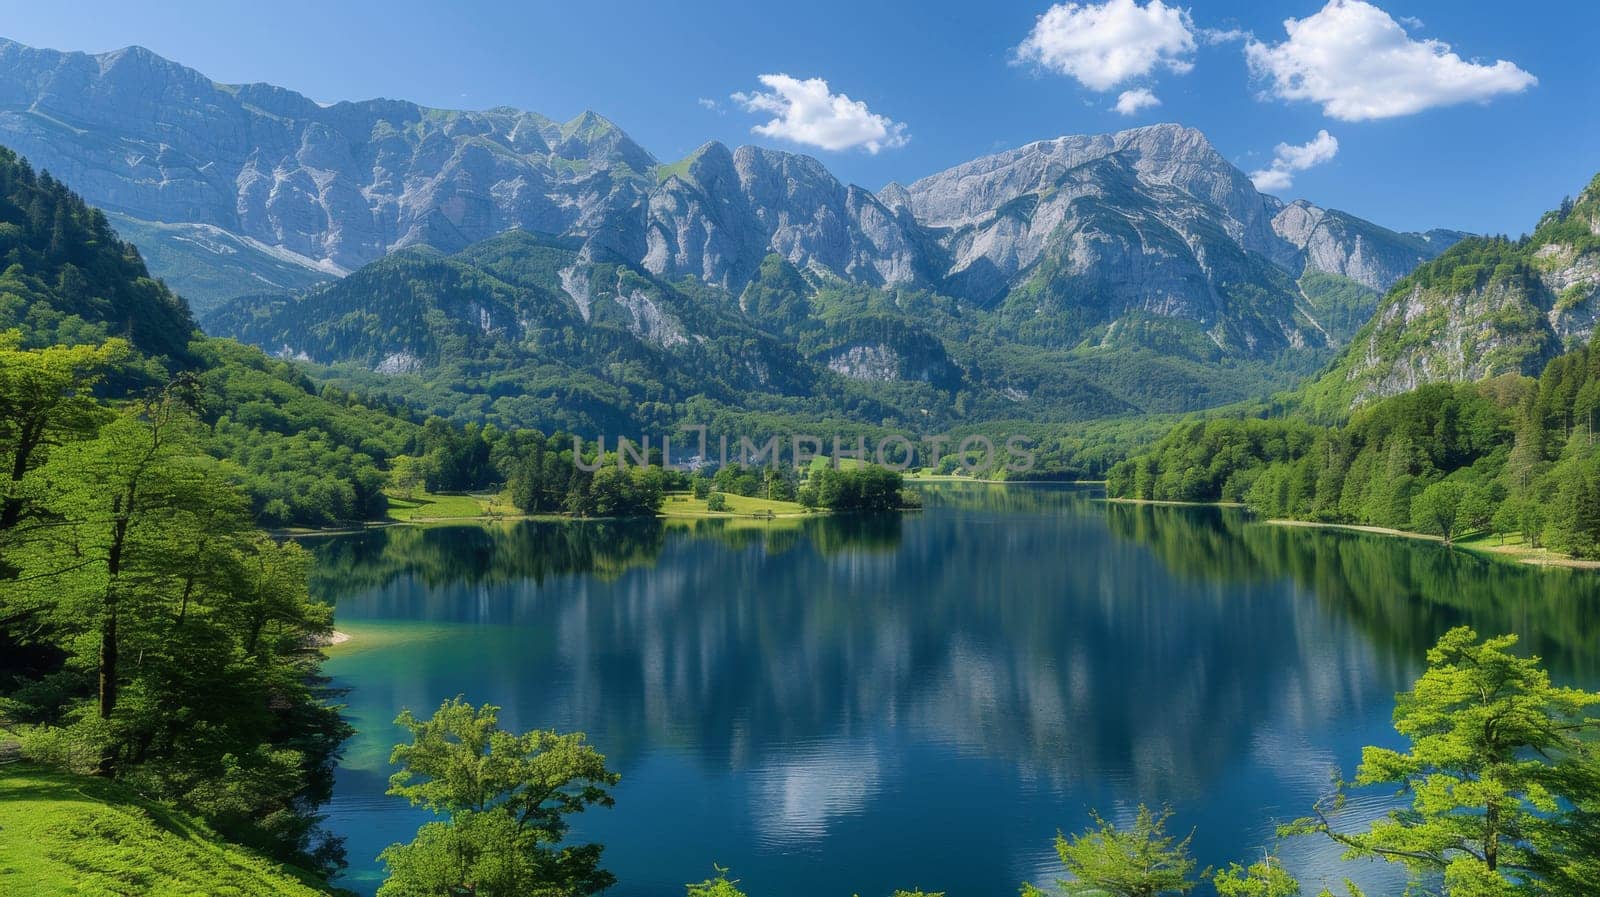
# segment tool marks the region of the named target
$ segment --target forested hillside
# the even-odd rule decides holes
[[[35,172],[23,158],[0,146],[0,331],[21,328],[29,346],[100,341],[108,336],[123,336],[146,355],[182,361],[195,328],[186,305],[163,285],[150,277],[136,249],[120,240],[101,212],[89,206],[46,173]]]
[[[262,522],[319,524],[383,516],[380,466],[385,458],[413,448],[421,432],[402,405],[378,403],[337,391],[324,392],[292,366],[226,340],[205,339],[198,331],[183,300],[149,275],[136,249],[117,238],[104,217],[47,174],[35,172],[26,162],[0,147],[0,332],[13,331],[12,349],[96,345],[115,337],[118,350],[103,350],[95,394],[110,402],[135,402],[177,377],[202,428],[195,435],[198,447],[214,457],[232,462],[227,477],[246,488]]]
[[[1114,467],[1107,483],[1112,496],[1175,501],[1243,501],[1265,515],[1416,530],[1452,539],[1466,533],[1505,535],[1581,557],[1600,557],[1600,348],[1594,339],[1600,281],[1600,181],[1599,176],[1583,192],[1543,216],[1533,234],[1517,239],[1468,237],[1399,281],[1328,372],[1268,405],[1273,419],[1239,416],[1182,424],[1147,452]]]
[[[1314,358],[1285,354],[1270,362],[1232,360],[1206,339],[1173,344],[1167,352],[1142,347],[1171,329],[1157,318],[1103,332],[1103,343],[1074,347],[1024,343],[1003,317],[927,289],[869,287],[803,271],[770,253],[739,297],[689,279],[667,282],[633,265],[587,259],[566,240],[514,230],[447,256],[429,249],[405,250],[373,263],[338,282],[298,295],[244,297],[206,315],[205,326],[299,361],[319,383],[418,413],[507,430],[524,428],[594,434],[674,433],[681,424],[706,425],[714,435],[860,432],[866,435],[985,432],[999,441],[1019,431],[1047,446],[1041,468],[1059,476],[1102,476],[1107,452],[1120,455],[1145,442],[1130,437],[1149,429],[1144,417],[1216,406],[1262,393],[1264,382],[1287,388]]]
[[[338,864],[338,849],[322,837],[311,808],[327,796],[332,759],[347,732],[317,675],[318,654],[308,648],[328,634],[332,611],[306,595],[309,555],[293,544],[279,544],[255,528],[249,497],[234,484],[233,469],[209,456],[192,381],[182,377],[151,393],[113,402],[95,398],[95,389],[129,360],[130,346],[118,338],[94,345],[22,349],[14,332],[0,337],[0,455],[8,472],[0,498],[0,718],[18,731],[23,752],[39,763],[126,780],[147,796],[180,805],[229,837],[290,861],[328,869]]]
[[[1358,411],[1345,426],[1325,427],[1290,419],[1223,419],[1185,424],[1173,430],[1149,452],[1116,466],[1109,475],[1108,492],[1117,497],[1178,501],[1241,501],[1268,516],[1402,528],[1454,538],[1473,532],[1509,535],[1579,557],[1600,557],[1600,345],[1594,343],[1551,360],[1537,379],[1511,374],[1472,384],[1433,384],[1377,402]]]
[[[1342,420],[1354,406],[1433,382],[1472,381],[1507,373],[1536,376],[1553,357],[1588,342],[1600,313],[1600,179],[1598,175],[1584,190],[1543,215],[1533,232],[1520,238],[1471,237],[1461,241],[1396,283],[1330,370],[1305,387],[1298,403],[1307,413],[1322,421]]]

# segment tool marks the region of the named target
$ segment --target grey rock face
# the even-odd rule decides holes
[[[814,158],[748,146],[732,151],[713,141],[668,170],[660,187],[650,195],[644,266],[654,273],[667,276],[691,275],[735,292],[748,283],[764,255],[773,251],[801,269],[812,267],[845,279],[876,284],[910,283],[918,278],[920,264],[909,232],[915,225],[884,206],[870,191],[840,183]]]
[[[1381,293],[1420,264],[1435,256],[1466,235],[1459,232],[1438,230],[1423,234],[1394,232],[1342,212],[1323,209],[1303,200],[1298,200],[1283,208],[1271,221],[1275,233],[1304,253],[1304,264],[1314,270],[1347,277]]]
[[[864,381],[885,382],[901,379],[902,358],[893,348],[882,344],[863,345],[857,344],[835,350],[827,356],[826,363],[828,368],[844,376]]]
[[[1074,169],[1115,158],[1133,174],[1134,190],[1176,189],[1206,207],[1226,236],[1244,248],[1291,268],[1295,263],[1295,250],[1273,232],[1270,223],[1277,201],[1256,192],[1246,176],[1221,156],[1199,130],[1165,123],[1106,135],[1064,137],[977,159],[894,190],[893,199],[906,201],[921,223],[958,232],[970,228],[983,229],[1016,202],[1031,197],[1038,200],[1032,224],[1027,228],[1002,228],[983,257],[993,260],[1006,254],[1022,259],[1035,258],[1074,198],[1056,190]],[[956,269],[970,267],[975,256],[955,258]]]
[[[212,225],[316,261],[351,269],[400,247],[425,241],[450,250],[515,227],[558,233],[593,228],[597,213],[642,204],[644,175],[655,161],[615,126],[591,112],[563,124],[521,111],[448,112],[385,99],[321,106],[298,94],[268,85],[221,85],[139,47],[94,56],[34,49],[0,40],[0,140],[59,177],[94,204],[149,221]]]

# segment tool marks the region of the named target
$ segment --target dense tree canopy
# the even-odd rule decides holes
[[[1107,480],[1110,494],[1129,498],[1187,501],[1242,501],[1268,516],[1413,529],[1451,539],[1471,531],[1519,535],[1535,546],[1543,545],[1581,557],[1600,556],[1600,345],[1592,345],[1553,359],[1537,380],[1512,375],[1476,384],[1433,384],[1373,404],[1340,427],[1319,427],[1292,420],[1224,419],[1181,425],[1146,453],[1114,467]]]

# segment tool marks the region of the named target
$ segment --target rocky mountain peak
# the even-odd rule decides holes
[[[587,160],[598,163],[626,165],[636,172],[646,172],[657,164],[655,158],[636,143],[616,124],[596,112],[587,110],[560,126],[560,142],[554,146],[555,153],[563,158]]]

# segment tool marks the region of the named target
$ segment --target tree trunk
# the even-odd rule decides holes
[[[10,476],[13,486],[21,482],[26,473],[31,455],[42,435],[42,420],[38,426],[25,426],[19,438]],[[23,502],[20,498],[12,497],[0,503],[0,531],[13,528],[20,520]]]
[[[112,540],[107,557],[107,582],[103,600],[103,615],[98,662],[98,710],[101,720],[110,720],[117,705],[119,664],[118,602],[119,576],[128,523],[128,517],[120,513],[123,508],[123,499],[119,495],[113,502],[113,511],[116,515],[112,530]],[[115,772],[115,746],[107,746],[102,753],[97,769],[97,775],[110,776]]]

